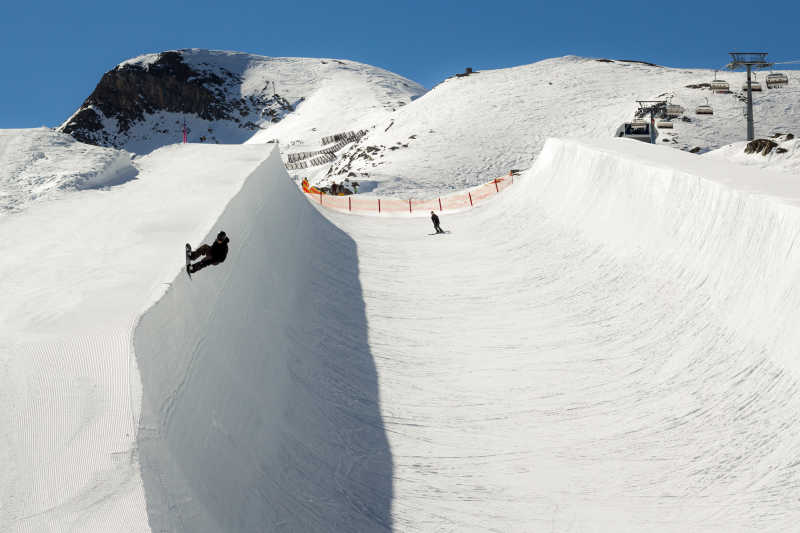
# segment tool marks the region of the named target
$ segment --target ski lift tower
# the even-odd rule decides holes
[[[767,52],[730,52],[732,61],[725,67],[730,70],[734,70],[740,67],[746,67],[747,73],[747,140],[751,142],[754,138],[753,108],[752,101],[751,72],[753,67],[758,68],[765,68],[773,65],[766,61]]]
[[[666,114],[667,100],[660,100],[658,101],[637,101],[639,108],[636,114],[638,117],[642,118],[649,114],[650,118],[650,125],[649,129],[650,135],[650,143],[655,144],[656,140],[655,117],[658,116],[662,116]]]

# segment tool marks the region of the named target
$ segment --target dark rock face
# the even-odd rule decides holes
[[[643,64],[649,66],[662,68],[661,66],[650,62],[640,60],[620,59],[619,59],[615,61],[617,61],[627,63],[636,63]]]
[[[745,154],[761,153],[765,156],[769,154],[774,148],[778,146],[775,142],[768,139],[756,139],[749,142],[745,149]]]
[[[129,139],[129,131],[133,125],[146,120],[147,116],[163,111],[191,115],[209,121],[230,120],[243,129],[252,131],[259,128],[253,121],[264,119],[276,122],[286,113],[293,110],[292,105],[278,94],[271,94],[266,86],[261,94],[233,97],[241,92],[233,90],[241,85],[242,77],[221,67],[205,70],[195,70],[185,63],[180,51],[162,52],[156,61],[148,64],[123,64],[104,74],[94,91],[84,102],[79,110],[61,130],[82,142],[105,146],[123,147]],[[116,128],[103,123],[97,110],[108,119],[116,119]]]

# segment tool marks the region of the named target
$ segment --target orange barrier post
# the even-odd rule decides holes
[[[516,182],[512,173],[502,178],[498,178],[469,190],[466,197],[460,192],[428,200],[422,200],[374,197],[377,201],[377,213],[381,215],[385,209],[390,214],[405,212],[407,202],[408,211],[412,216],[415,204],[419,210],[434,210],[438,207],[439,211],[463,209],[469,207],[474,207],[476,203],[480,203],[491,197],[490,184],[494,183],[496,195],[500,192],[500,183],[503,182],[503,191]],[[307,191],[304,184],[304,192],[310,196],[314,194],[319,194],[319,204],[328,208],[344,211],[344,197],[332,196],[326,194],[315,187],[308,187]],[[375,204],[371,204],[372,199],[368,197],[362,198],[356,195],[354,203],[352,195],[347,195],[347,209],[349,213],[370,212],[374,213],[373,208]],[[465,200],[469,201],[468,205]],[[472,194],[473,190],[476,194]],[[388,200],[388,204],[384,200]]]

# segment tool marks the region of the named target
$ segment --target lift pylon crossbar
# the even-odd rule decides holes
[[[765,68],[773,65],[766,61],[767,52],[729,52],[733,61],[726,66],[729,70],[734,70],[739,67],[745,67],[747,72],[747,80],[745,85],[747,93],[747,140],[751,142],[754,138],[754,126],[752,96],[752,90],[751,73],[753,68]]]
[[[766,61],[767,52],[730,52],[732,61],[725,67],[730,70],[747,66],[758,68],[764,68],[772,66],[772,63]]]

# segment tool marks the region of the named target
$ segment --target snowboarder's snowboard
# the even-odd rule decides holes
[[[190,278],[191,278],[191,253],[192,251],[191,246],[188,242],[185,246],[186,271]]]

